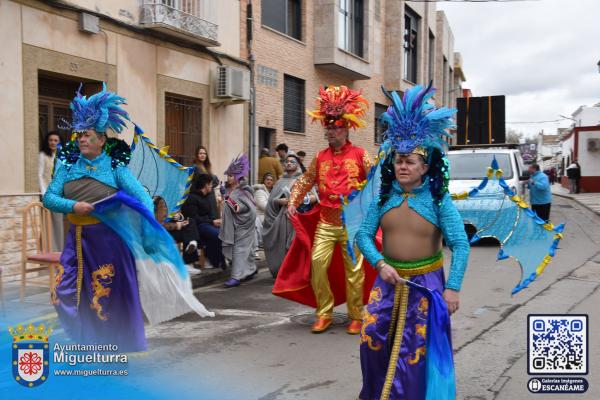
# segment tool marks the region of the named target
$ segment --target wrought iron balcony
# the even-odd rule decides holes
[[[176,36],[191,40],[206,46],[219,46],[218,37],[218,25],[203,19],[202,5],[200,0],[161,0],[152,2],[144,2],[142,5],[140,23],[146,27],[151,28]]]

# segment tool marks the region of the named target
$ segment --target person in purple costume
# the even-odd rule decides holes
[[[428,336],[433,328],[450,340],[449,320],[443,327],[430,325],[428,315],[433,306],[423,292],[415,289],[413,283],[443,294],[444,313],[454,313],[459,307],[459,293],[469,253],[469,245],[460,215],[454,206],[447,190],[448,169],[440,139],[454,110],[443,109],[433,110],[427,101],[433,94],[432,88],[416,86],[401,99],[396,93],[385,93],[394,101],[382,118],[388,127],[384,161],[381,165],[381,187],[379,195],[373,200],[356,236],[356,243],[368,262],[379,272],[363,314],[360,351],[363,384],[360,396],[361,400],[386,399],[420,400],[431,399],[455,399],[454,372],[450,354],[444,389],[436,391],[426,363]],[[445,281],[443,266],[442,237],[453,253],[449,279]],[[376,246],[375,241],[379,227],[382,233],[382,254]]]
[[[52,299],[60,321],[66,332],[75,342],[83,344],[113,344],[118,346],[119,351],[128,352],[145,351],[147,346],[144,330],[144,322],[139,293],[135,259],[124,241],[110,228],[92,215],[95,203],[121,190],[143,203],[149,210],[153,210],[153,203],[148,193],[131,174],[126,166],[130,154],[129,147],[121,140],[107,137],[106,132],[108,128],[120,133],[129,115],[119,106],[125,103],[125,99],[107,91],[105,87],[102,91],[88,98],[78,94],[71,104],[73,115],[72,129],[77,139],[67,144],[59,154],[59,167],[43,198],[44,205],[52,211],[65,213],[71,225],[62,254]]]

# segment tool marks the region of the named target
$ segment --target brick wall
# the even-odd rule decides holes
[[[268,84],[260,80],[258,72],[256,82],[256,126],[273,129],[275,133],[275,139],[271,142],[272,148],[277,144],[284,142],[294,151],[304,150],[307,154],[306,163],[310,161],[318,151],[328,145],[324,137],[324,130],[319,123],[311,123],[310,118],[305,116],[305,132],[301,133],[287,132],[283,130],[283,108],[284,74],[304,80],[306,93],[305,104],[306,109],[314,109],[319,86],[328,84],[345,85],[355,89],[361,89],[371,105],[366,116],[368,127],[350,132],[350,141],[366,149],[374,157],[379,146],[374,142],[374,103],[389,104],[388,100],[382,93],[380,88],[383,83],[389,89],[406,91],[413,84],[402,79],[402,34],[386,34],[386,30],[393,30],[403,18],[404,2],[391,3],[380,0],[365,1],[369,9],[365,16],[368,21],[364,27],[370,31],[366,35],[369,39],[365,58],[371,66],[371,75],[369,79],[361,80],[351,80],[343,75],[315,65],[314,61],[315,41],[319,41],[319,37],[314,37],[314,24],[332,23],[336,21],[321,21],[322,15],[315,19],[315,7],[329,6],[331,0],[301,1],[301,39],[297,40],[273,29],[261,25],[261,1],[253,1],[254,39],[252,44],[257,68],[266,67],[274,72],[275,81],[271,80]],[[421,51],[419,53],[418,77],[427,77],[428,59],[428,33],[430,29],[437,33],[431,25],[436,23],[435,14],[427,7],[416,6],[415,12],[422,12],[423,23],[420,30]],[[246,8],[248,0],[240,1],[241,7],[240,32],[242,36],[241,57],[247,57],[246,36]],[[394,18],[388,17],[388,11],[400,17]],[[436,39],[437,44],[441,47],[442,40]],[[441,71],[441,66],[437,66],[436,70]],[[385,6],[393,7],[386,11]]]

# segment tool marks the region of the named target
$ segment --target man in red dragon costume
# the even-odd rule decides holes
[[[361,329],[362,309],[375,274],[369,270],[365,285],[365,272],[362,267],[363,257],[355,247],[356,263],[348,250],[348,238],[342,215],[342,198],[363,185],[373,164],[367,152],[349,141],[349,130],[365,126],[364,117],[368,103],[361,93],[343,86],[330,86],[325,89],[320,87],[320,95],[317,99],[318,108],[308,114],[315,120],[319,120],[327,132],[328,147],[318,152],[307,170],[296,182],[292,188],[287,211],[296,231],[296,236],[282,265],[273,289],[273,294],[316,308],[316,321],[311,328],[313,333],[324,332],[331,325],[334,306],[347,302],[350,321],[346,331],[350,334],[359,334]],[[313,186],[317,187],[320,203],[307,213],[299,214],[297,210]]]

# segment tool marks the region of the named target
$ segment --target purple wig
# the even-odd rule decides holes
[[[225,175],[230,176],[234,176],[237,181],[244,177],[248,174],[250,168],[249,165],[249,160],[245,154],[241,154],[231,162],[229,166],[225,172]]]

